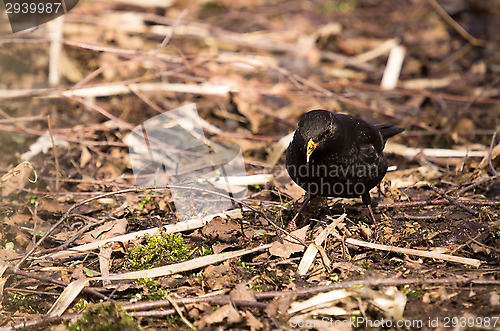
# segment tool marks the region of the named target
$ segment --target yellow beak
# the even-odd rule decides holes
[[[314,142],[312,138],[308,141],[307,145],[306,156],[306,161],[309,162],[310,157],[319,144],[319,143]]]

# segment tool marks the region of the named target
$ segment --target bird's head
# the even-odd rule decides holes
[[[339,127],[337,124],[337,120],[332,112],[324,110],[313,110],[303,115],[298,125],[298,131],[307,143],[306,148],[306,161],[309,162],[310,158],[314,151],[321,148],[326,143],[334,140]]]

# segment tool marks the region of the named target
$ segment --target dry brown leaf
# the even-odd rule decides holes
[[[241,322],[242,318],[241,314],[236,310],[232,304],[227,304],[218,309],[212,313],[208,315],[203,316],[197,324],[198,329],[204,329],[206,326],[221,323],[225,321],[230,325]]]
[[[87,147],[86,146],[82,146],[81,148],[82,150],[80,160],[80,167],[83,168],[88,164],[88,162],[92,160],[92,156]]]
[[[212,221],[202,228],[203,235],[214,241],[219,240],[225,242],[234,240],[234,239],[239,232],[240,226],[232,219],[224,219],[220,217],[215,217]]]
[[[226,261],[224,264],[216,266],[211,265],[206,268],[203,272],[203,279],[207,286],[213,290],[218,290],[224,288],[233,284],[237,282],[237,276],[232,272],[231,267],[230,261]]]
[[[263,323],[258,320],[250,311],[246,311],[242,313],[245,315],[246,323],[246,325],[250,327],[250,330],[259,330],[263,328],[264,327]]]
[[[239,284],[230,292],[230,296],[231,300],[252,301],[256,301],[255,295],[254,291],[249,288],[245,285],[241,284]]]
[[[104,240],[108,238],[112,238],[126,233],[126,230],[128,223],[126,219],[122,219],[118,220],[115,220],[107,222],[93,230],[86,233],[80,238],[75,242],[80,245],[98,240]]]
[[[281,320],[287,317],[287,312],[291,304],[295,299],[296,296],[292,295],[284,295],[286,296],[281,296],[276,299],[275,299],[266,307],[265,311],[267,315],[273,318],[276,318]]]
[[[76,279],[81,279],[86,278],[86,276],[84,272],[84,269],[83,264],[80,264],[76,266],[71,275],[71,278]]]
[[[290,257],[293,253],[298,252],[305,250],[304,246],[291,237],[287,236],[282,240],[283,242],[278,241],[273,242],[269,252],[273,255],[281,257],[286,258]],[[304,242],[307,230],[309,229],[309,225],[306,226],[292,232],[290,233]]]

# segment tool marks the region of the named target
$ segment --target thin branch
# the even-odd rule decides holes
[[[458,200],[454,198],[451,197],[443,191],[434,185],[430,183],[426,184],[434,191],[449,201],[453,204],[461,208],[471,214],[472,214],[476,216],[479,214],[478,211],[466,206]]]
[[[428,0],[430,4],[441,18],[454,29],[458,33],[471,44],[474,46],[483,46],[483,47],[487,45],[487,41],[476,38],[471,35],[461,26],[438,4],[436,0]]]

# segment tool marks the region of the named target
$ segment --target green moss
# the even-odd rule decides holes
[[[83,315],[83,316],[74,323],[65,322],[68,331],[101,331],[142,330],[137,320],[126,312],[120,309],[120,307],[112,303],[102,303],[89,306],[87,311]]]
[[[214,254],[212,249],[207,248],[203,247],[201,247],[200,257],[205,256],[212,255]]]
[[[134,282],[135,284],[144,285],[147,289],[147,294],[142,295],[142,296],[141,300],[158,300],[167,299],[168,293],[169,293],[168,289],[163,289],[158,281],[148,278],[142,278]]]
[[[40,307],[40,305],[39,301],[43,299],[37,296],[27,296],[15,294],[14,295],[8,298],[9,303],[13,305],[14,306],[23,306],[29,312],[30,312],[38,314],[45,314],[46,310]]]
[[[409,285],[405,285],[402,289],[402,292],[409,297],[418,298],[416,299],[420,299],[422,298],[422,294],[420,290],[416,289],[418,290],[411,289]]]
[[[39,196],[35,195],[33,195],[30,200],[30,204],[33,204],[34,205],[37,200],[38,200]]]
[[[126,257],[126,267],[133,270],[141,270],[148,269],[160,263],[167,262],[176,262],[184,260],[188,258],[190,253],[188,246],[184,243],[182,238],[175,234],[160,234],[152,236],[145,235],[145,243],[137,246],[128,251]]]
[[[73,305],[73,309],[78,312],[80,312],[84,310],[89,304],[89,302],[84,299],[80,299],[78,302]]]
[[[145,197],[138,202],[138,204],[141,208],[142,210],[145,206],[146,205],[151,202],[152,198],[151,196],[147,196]]]

